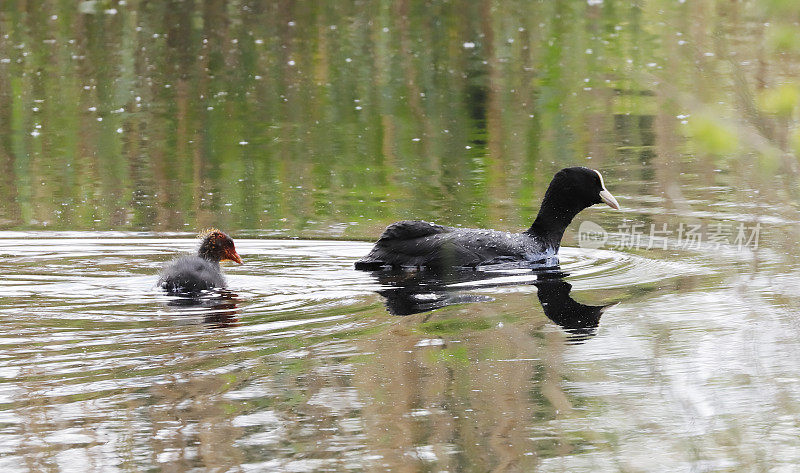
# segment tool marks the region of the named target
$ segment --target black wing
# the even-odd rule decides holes
[[[386,265],[399,266],[424,266],[428,264],[429,260],[440,252],[442,237],[452,232],[453,228],[422,221],[399,221],[388,226],[383,233],[369,254],[355,263],[355,268],[363,270],[374,270]]]
[[[410,240],[438,234],[447,233],[453,230],[452,227],[448,227],[424,221],[414,220],[407,220],[394,223],[388,226],[380,237],[378,242],[392,240]]]

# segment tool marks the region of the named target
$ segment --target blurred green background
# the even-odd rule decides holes
[[[136,0],[42,1],[5,0],[0,7],[0,229],[188,231],[214,226],[235,232],[271,236],[373,238],[391,221],[409,218],[511,229],[528,227],[552,173],[565,165],[585,165],[603,170],[609,188],[627,205],[648,207],[647,198],[636,204],[625,197],[655,196],[677,209],[694,196],[714,200],[718,186],[753,190],[742,199],[792,207],[796,204],[798,71],[800,5],[788,0],[713,1],[382,1],[362,2],[177,0],[153,2]]]

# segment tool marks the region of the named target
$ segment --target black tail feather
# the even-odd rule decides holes
[[[355,263],[355,270],[366,270],[368,271],[373,270],[379,270],[388,264],[384,262],[376,260],[360,260]]]

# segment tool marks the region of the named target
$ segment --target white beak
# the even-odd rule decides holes
[[[613,195],[607,190],[603,189],[599,194],[600,198],[609,206],[614,209],[619,210],[619,205],[617,201]]]

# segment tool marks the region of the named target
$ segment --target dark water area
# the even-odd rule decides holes
[[[800,6],[785,0],[710,1],[311,2],[90,0],[77,2],[12,0],[0,3],[0,350],[0,464],[7,471],[792,471],[800,461],[799,187]],[[558,270],[540,272],[508,267],[439,276],[419,272],[371,273],[352,269],[388,223],[404,219],[424,219],[447,225],[519,231],[529,227],[553,173],[573,164],[599,169],[622,210],[596,206],[581,212],[565,234]],[[233,237],[244,265],[225,266],[229,288],[194,300],[167,296],[155,287],[160,267],[175,256],[196,250],[198,231],[218,226]]]

